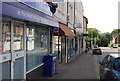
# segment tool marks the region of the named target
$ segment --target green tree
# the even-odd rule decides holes
[[[88,40],[91,47],[91,40],[93,42],[93,46],[96,42],[96,45],[103,47],[107,47],[110,42],[110,41],[112,38],[112,34],[108,32],[104,33],[100,33],[100,31],[98,29],[94,28],[88,28]],[[119,31],[118,29],[117,31]],[[116,30],[115,31],[116,33]]]
[[[111,33],[107,32],[108,33],[102,33],[99,35],[99,39],[101,39],[97,41],[98,46],[107,47],[110,42],[111,38],[112,38]]]
[[[98,36],[100,32],[98,29],[94,28],[88,28],[88,37],[90,38],[94,38]]]
[[[111,34],[118,33],[120,33],[120,29],[114,29]]]
[[[100,31],[98,29],[94,28],[88,28],[88,40],[90,45],[89,45],[91,48],[91,40],[93,43],[93,45],[95,41],[100,40],[98,38]]]

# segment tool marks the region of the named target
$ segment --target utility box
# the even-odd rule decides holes
[[[56,54],[50,54],[45,56],[44,57],[44,75],[46,76],[50,76],[51,77],[56,73],[56,69],[57,59],[56,60],[57,56]]]

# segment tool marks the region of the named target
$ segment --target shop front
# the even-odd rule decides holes
[[[74,59],[75,57],[75,44],[74,46],[75,36],[74,38],[75,35],[67,26],[63,24],[59,24],[60,28],[60,32],[61,42],[61,58],[59,59],[62,59],[62,63],[68,63]]]
[[[51,45],[50,41],[52,41],[51,37],[53,36],[51,29],[52,31],[53,27],[59,27],[59,24],[53,19],[49,13],[47,14],[36,9],[31,7],[31,6],[21,2],[0,2],[0,3],[2,6],[2,10],[0,13],[0,72],[1,72],[0,76],[0,80],[5,79],[24,79],[28,78],[30,79],[38,77],[33,75],[40,75],[40,70],[43,64],[43,56],[47,54],[51,53]],[[39,70],[39,71],[37,70],[38,68]],[[41,73],[42,75],[42,70]],[[34,2],[33,4],[35,4]],[[47,8],[49,8],[48,6]]]
[[[83,41],[83,34],[79,31],[77,31],[76,36],[78,43],[78,47],[77,45],[78,49],[76,53],[76,55],[83,53],[83,44],[84,46]]]

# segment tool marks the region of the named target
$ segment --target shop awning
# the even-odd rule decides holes
[[[64,35],[69,36],[75,36],[75,35],[67,26],[63,24],[59,24],[60,28],[64,33]]]

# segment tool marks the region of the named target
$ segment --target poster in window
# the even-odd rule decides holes
[[[20,31],[19,27],[16,27],[16,35],[19,36],[19,31]]]

